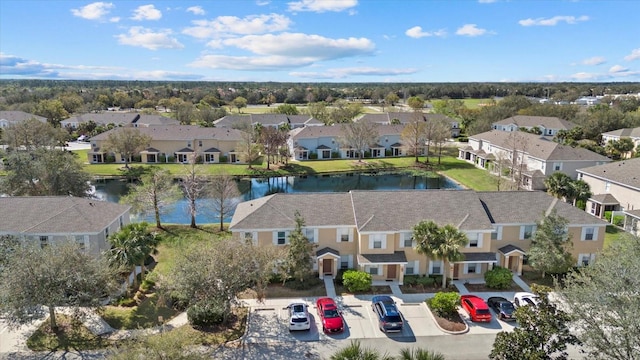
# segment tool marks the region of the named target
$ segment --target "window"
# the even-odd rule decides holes
[[[588,266],[595,258],[595,254],[579,254],[578,259],[578,266]]]
[[[494,229],[491,234],[491,240],[502,240],[502,226],[495,226]]]
[[[481,246],[479,239],[478,233],[467,233],[467,236],[469,240],[468,247],[474,247],[476,248]]]
[[[408,263],[405,269],[405,275],[411,275],[415,274],[414,269],[413,263],[411,262],[409,263]]]
[[[203,143],[200,139],[199,143],[199,147],[202,147],[203,145]]]
[[[76,235],[74,236],[76,244],[78,245],[81,250],[85,250],[85,237],[82,235]]]
[[[583,233],[584,233],[583,240],[588,240],[586,241],[595,240],[596,236],[595,235],[595,228],[591,227],[587,227],[589,228],[584,228]]]
[[[302,230],[304,235],[308,240],[310,242],[315,242],[315,231],[314,229],[306,228]]]
[[[286,244],[287,237],[285,231],[278,231],[277,234],[277,243],[278,245],[282,245]]]
[[[473,263],[471,264],[466,264],[467,266],[467,273],[470,274],[477,273],[477,264]]]
[[[562,170],[562,163],[555,163],[553,164],[554,168],[555,171],[559,171]]]
[[[191,143],[189,140],[187,143],[187,148],[191,148]]]
[[[352,255],[341,255],[340,260],[340,268],[343,269],[348,269],[352,267]]]
[[[370,235],[369,236],[369,248],[372,249],[382,249],[386,248],[385,239],[385,235],[383,234],[372,234]]]
[[[526,225],[521,227],[521,231],[522,231],[521,235],[521,239],[531,239],[533,235],[535,227],[534,225]]]
[[[348,228],[341,228],[337,230],[338,236],[338,242],[349,242],[350,240],[350,229]]]
[[[48,236],[39,236],[39,239],[41,248],[44,248],[48,246]]]
[[[431,269],[430,274],[442,274],[442,267],[443,263],[441,260],[437,260],[435,261],[431,261]]]
[[[402,245],[401,247],[413,248],[414,244],[413,234],[409,232],[407,233],[403,233],[401,234],[402,238],[401,239]]]
[[[253,233],[251,232],[245,232],[244,235],[245,242],[249,243],[253,243],[254,239],[253,237]]]
[[[369,273],[371,275],[378,275],[378,267],[376,266],[365,266],[365,272]]]
[[[108,239],[110,234],[109,233],[109,228],[107,228],[109,227],[105,228],[105,238],[106,238]]]
[[[121,215],[119,219],[119,224],[120,228],[122,228],[124,224],[123,219],[123,218]]]

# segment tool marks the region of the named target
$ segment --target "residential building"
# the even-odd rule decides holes
[[[536,128],[540,130],[542,135],[552,137],[556,135],[561,130],[570,130],[577,125],[566,120],[555,117],[533,116],[518,115],[493,123],[491,127],[495,130],[505,131],[509,132],[518,131],[522,128],[531,131]]]
[[[640,224],[640,158],[634,158],[576,170],[579,174],[578,178],[589,184],[592,194],[586,205],[586,211],[591,214],[600,218],[604,218],[606,211],[623,211],[625,215],[625,230],[639,234]]]
[[[499,172],[504,173],[506,169],[522,178],[520,186],[525,189],[532,190],[541,190],[545,188],[544,179],[556,171],[561,171],[573,179],[577,179],[577,169],[611,162],[611,159],[581,147],[573,147],[557,143],[539,135],[523,132],[510,132],[494,130],[469,137],[469,146],[459,149],[459,157],[480,167],[496,173]]]
[[[340,269],[358,269],[370,273],[373,279],[397,281],[402,284],[405,275],[440,275],[446,272],[448,278],[459,279],[483,278],[485,272],[497,265],[506,267],[520,274],[536,223],[553,210],[569,220],[569,231],[573,245],[572,252],[578,266],[591,261],[602,247],[607,223],[590,215],[543,192],[476,192],[469,190],[403,190],[399,191],[351,191],[347,193],[330,193],[276,194],[239,204],[230,225],[233,237],[239,240],[251,241],[259,247],[288,245],[290,232],[295,229],[295,212],[299,212],[305,222],[304,233],[309,240],[316,244],[313,269],[322,277],[326,275],[336,277]],[[440,226],[451,224],[467,235],[469,242],[461,251],[465,256],[462,260],[450,264],[418,253],[415,249],[416,243],[412,236],[414,226],[424,220],[432,220]]]
[[[286,126],[290,129],[299,128],[309,126],[322,126],[325,124],[309,115],[297,115],[275,114],[248,114],[246,115],[227,115],[213,122],[216,127],[232,128],[233,127],[237,128],[250,124],[253,126],[260,124],[264,126],[279,128]]]
[[[202,163],[219,163],[226,158],[226,162],[233,163],[240,163],[241,159],[237,149],[238,144],[242,141],[241,132],[235,129],[227,128],[206,128],[189,125],[177,125],[175,126],[157,126],[141,127],[137,129],[142,134],[150,136],[152,140],[149,146],[140,152],[140,162],[145,163],[164,163],[169,162],[188,163],[192,157],[199,158]],[[104,150],[104,144],[110,134],[116,132],[123,131],[124,128],[115,128],[91,138],[91,148],[88,154],[89,163],[105,163],[109,154]],[[114,154],[116,163],[124,163],[125,159],[119,154]]]
[[[610,141],[618,141],[623,138],[627,138],[627,137],[631,139],[635,145],[634,151],[640,151],[640,126],[635,128],[625,128],[607,132],[601,134],[602,140],[603,145],[605,145]]]
[[[143,127],[163,125],[165,126],[174,125],[180,125],[179,121],[164,116],[156,115],[141,114],[133,112],[101,112],[99,113],[90,113],[74,116],[61,121],[61,126],[76,129],[83,123],[91,121],[98,125],[103,126],[113,125],[114,126],[122,126]]]
[[[41,116],[35,115],[21,111],[0,111],[0,128],[5,128],[25,121],[33,118],[42,122],[46,122],[47,120],[46,118]]]
[[[415,112],[386,112],[388,113],[376,114],[365,114],[355,121],[362,121],[373,122],[379,124],[387,124],[385,125],[400,124],[405,125],[416,121],[417,120],[425,122],[436,120],[444,120],[451,124],[451,137],[454,138],[460,136],[460,125],[458,121],[442,114]]]
[[[307,160],[314,157],[318,159],[343,158],[357,158],[361,156],[358,151],[341,144],[340,139],[343,134],[343,128],[340,124],[330,126],[310,126],[291,130],[288,141],[289,153],[297,160]],[[378,158],[392,156],[401,156],[406,155],[406,151],[401,143],[401,135],[404,125],[384,125],[375,125],[379,134],[376,143],[370,145],[366,150],[371,158]]]
[[[64,196],[33,196],[31,197],[0,197],[0,235],[13,235],[24,241],[34,241],[42,246],[63,241],[74,241],[87,252],[96,256],[111,248],[107,242],[108,237],[118,231],[130,222],[129,206],[89,199]]]

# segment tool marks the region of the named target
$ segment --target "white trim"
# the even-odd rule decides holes
[[[428,275],[432,274],[435,275],[442,275],[444,270],[444,262],[441,260],[430,260],[429,263]],[[440,267],[440,272],[438,273],[433,273],[433,267],[434,263],[439,263]]]

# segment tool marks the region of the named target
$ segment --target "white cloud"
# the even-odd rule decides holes
[[[320,13],[325,12],[340,12],[357,6],[358,2],[357,0],[300,0],[302,1],[289,2],[288,6],[289,11],[298,12],[316,12]]]
[[[100,2],[96,2],[87,5],[83,7],[76,9],[70,9],[73,15],[84,19],[91,20],[102,20],[104,16],[106,16],[114,6],[113,3]]]
[[[258,0],[257,2],[256,0],[256,5],[261,6],[266,6],[266,5],[270,4],[270,1],[266,0]]]
[[[238,38],[227,39],[222,42],[225,46],[232,46],[253,52],[260,55],[272,55],[296,58],[312,58],[316,60],[321,60],[334,59],[371,54],[375,48],[375,44],[370,40],[366,38],[337,38],[339,39],[328,38],[318,35],[311,35],[299,33],[284,33],[280,34],[250,35]]]
[[[522,26],[555,26],[561,22],[565,22],[568,24],[575,24],[589,20],[589,16],[582,16],[578,17],[572,16],[555,16],[551,18],[538,18],[534,19],[530,18],[521,20],[518,23]]]
[[[587,65],[598,65],[602,64],[606,62],[606,60],[605,58],[600,56],[595,56],[597,57],[593,57],[586,59],[585,58],[582,62],[582,64]]]
[[[191,22],[196,26],[185,28],[182,33],[198,38],[211,38],[223,36],[228,36],[232,34],[248,35],[253,34],[259,34],[269,32],[277,32],[287,30],[292,22],[288,17],[277,14],[265,14],[261,15],[252,15],[242,18],[231,16],[220,16],[210,21],[206,20],[196,20]]]
[[[145,20],[158,20],[163,16],[160,10],[156,9],[154,5],[150,4],[148,5],[144,5],[140,6],[134,10],[133,15],[131,19],[140,21]]]
[[[594,73],[579,72],[579,73],[572,74],[570,77],[575,80],[595,80],[599,78],[599,75]]]
[[[121,18],[119,17],[113,17],[109,19],[109,22],[114,23],[115,23],[119,22]]]
[[[141,27],[133,27],[129,29],[128,34],[120,34],[116,36],[120,44],[141,47],[151,50],[157,50],[161,48],[170,49],[179,49],[185,47],[175,38],[171,37],[172,31],[168,29],[154,32],[152,30]]]
[[[191,6],[186,9],[187,12],[190,12],[194,14],[195,15],[205,15],[206,13],[204,9],[200,6]]]
[[[404,33],[409,37],[416,38],[429,37],[433,36],[442,37],[446,36],[446,31],[442,29],[437,31],[429,32],[423,31],[423,30],[420,26],[416,26],[409,29]]]
[[[498,0],[478,0],[479,3],[494,3]]]
[[[629,69],[624,67],[620,65],[614,65],[609,69],[609,73],[615,73],[628,72],[629,70]]]
[[[212,55],[204,55],[192,62],[189,66],[199,68],[221,69],[238,70],[281,70],[310,65],[316,60],[312,58],[294,58],[286,56],[266,56],[262,57],[240,56]]]
[[[476,24],[466,24],[461,27],[457,29],[456,33],[457,35],[474,37],[483,35],[489,32],[486,29],[478,28]]]
[[[631,53],[623,58],[625,59],[623,60],[630,61],[636,60],[640,59],[640,48],[635,48],[637,49],[633,49]]]
[[[331,69],[321,72],[291,72],[289,75],[302,78],[319,79],[342,79],[351,76],[392,76],[412,74],[418,71],[415,69],[390,69],[367,67],[363,67],[359,68],[339,68]]]

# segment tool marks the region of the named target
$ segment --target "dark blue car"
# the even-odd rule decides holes
[[[377,314],[378,318],[379,328],[384,332],[398,332],[402,331],[403,325],[403,319],[401,314],[398,310],[394,301],[390,296],[382,295],[372,297],[372,310]]]

